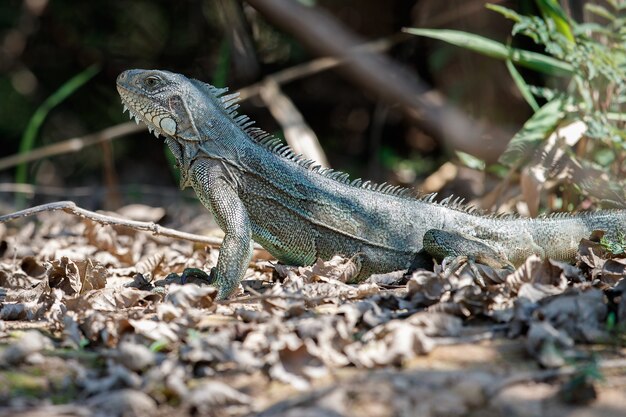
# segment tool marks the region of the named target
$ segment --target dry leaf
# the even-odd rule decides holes
[[[156,358],[154,353],[144,345],[127,341],[123,341],[119,343],[115,352],[115,359],[121,364],[131,370],[136,371],[144,370],[155,364]]]
[[[164,301],[170,303],[175,306],[185,309],[190,308],[202,308],[204,309],[212,307],[217,294],[217,288],[210,286],[200,286],[193,284],[179,285],[171,283]]]
[[[68,299],[64,302],[69,310],[77,311],[83,311],[92,309],[102,311],[116,311],[140,305],[145,305],[161,299],[161,295],[151,292],[138,290],[133,288],[105,288],[103,289],[90,291],[73,298]]]
[[[563,349],[571,349],[574,345],[574,341],[564,332],[562,332],[553,327],[550,322],[543,321],[532,322],[527,336],[526,345],[528,352],[536,358],[542,366],[550,368],[563,366],[567,361],[563,353]]]
[[[436,356],[458,342],[505,334],[518,339],[510,342],[496,341],[497,352],[510,352],[510,346],[525,345],[535,361],[544,366],[580,365],[580,343],[605,343],[607,323],[614,332],[626,319],[624,259],[611,255],[607,261],[598,243],[581,243],[581,267],[532,257],[514,273],[503,278],[494,271],[478,266],[486,277],[487,287],[477,286],[467,268],[445,279],[438,264],[434,272],[417,270],[403,287],[382,289],[372,281],[348,286],[354,265],[341,257],[300,269],[276,264],[274,277],[267,266],[251,263],[245,297],[216,302],[213,286],[179,285],[153,286],[169,274],[215,264],[217,251],[184,242],[173,242],[120,228],[95,228],[54,215],[44,219],[38,228],[15,229],[6,239],[15,250],[0,260],[0,336],[7,338],[15,328],[40,327],[54,336],[56,346],[66,348],[60,356],[53,351],[23,356],[13,367],[20,372],[38,361],[48,379],[65,381],[86,403],[93,398],[127,401],[122,392],[143,392],[146,410],[156,403],[161,414],[192,413],[241,417],[291,395],[294,387],[307,391],[298,403],[266,415],[366,415],[386,417],[390,415],[462,416],[482,413],[500,377],[515,376],[520,358],[484,359],[494,376],[468,370],[452,371],[459,363]],[[312,387],[327,383],[328,374],[334,376],[330,390],[311,391]],[[471,350],[465,346],[456,351],[462,364]],[[52,394],[43,393],[33,404],[49,402]],[[494,349],[493,342],[483,342],[470,348]],[[66,373],[57,379],[53,362]],[[47,390],[66,389],[47,383]],[[503,367],[501,363],[516,363],[516,367]],[[105,360],[83,360],[81,355]],[[25,400],[18,395],[9,404]],[[593,352],[601,352],[604,347],[596,345]],[[426,364],[417,371],[411,365]],[[51,265],[42,275],[42,265]],[[432,358],[416,358],[430,353]],[[407,365],[403,371],[392,368]]]
[[[191,390],[184,400],[184,404],[190,411],[193,415],[214,415],[218,409],[230,406],[248,406],[253,401],[250,397],[231,387],[219,381],[211,381],[202,383]],[[250,408],[244,407],[240,412]]]
[[[101,415],[109,417],[153,417],[157,411],[157,404],[152,398],[139,390],[122,389],[117,391],[104,392],[87,400],[86,405]]]
[[[10,344],[7,348],[0,352],[0,365],[5,367],[10,366],[15,366],[28,361],[32,361],[34,356],[45,350],[53,349],[53,343],[49,338],[43,335],[39,331],[31,330],[30,331],[24,332],[18,340]]]

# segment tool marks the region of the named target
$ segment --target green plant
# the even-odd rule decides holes
[[[600,244],[613,255],[620,255],[626,253],[626,237],[623,233],[619,233],[615,239],[610,239],[603,235],[600,241]]]
[[[50,111],[66,99],[87,82],[99,72],[99,67],[94,65],[89,67],[70,79],[62,85],[39,106],[29,121],[27,126],[21,138],[19,152],[21,154],[30,152],[34,146],[40,129],[47,116]],[[27,171],[26,162],[18,165],[15,178],[17,183],[25,183],[27,180]]]
[[[541,165],[542,183],[547,179],[557,179],[559,183],[569,183],[574,192],[606,199],[596,191],[601,189],[611,192],[611,198],[623,204],[626,199],[623,194],[615,196],[615,180],[605,178],[603,183],[598,184],[598,175],[589,175],[590,170],[595,173],[609,173],[616,177],[623,177],[626,171],[626,73],[626,1],[607,0],[607,6],[587,4],[585,9],[607,23],[578,23],[569,18],[556,0],[535,0],[542,16],[525,16],[499,5],[486,5],[492,10],[513,21],[512,35],[526,36],[545,49],[543,54],[524,50],[473,34],[458,31],[408,28],[406,32],[445,41],[504,61],[517,87],[535,113],[511,140],[506,151],[501,155],[500,162],[514,169]],[[521,66],[553,76],[557,76],[550,87],[529,86],[515,66]],[[575,123],[582,127],[572,136],[563,138],[560,129]],[[558,159],[546,159],[546,147],[557,150]],[[552,169],[557,164],[568,167],[557,172]],[[538,103],[538,99],[546,102],[542,107]]]

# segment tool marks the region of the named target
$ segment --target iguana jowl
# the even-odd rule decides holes
[[[125,106],[135,118],[144,122],[157,136],[162,135],[176,158],[181,172],[181,187],[191,186],[203,204],[212,211],[225,236],[213,274],[221,299],[231,295],[243,277],[251,257],[253,240],[259,243],[281,262],[294,265],[310,265],[318,258],[327,259],[337,254],[355,257],[360,268],[355,282],[374,274],[408,268],[417,254],[426,252],[439,260],[453,256],[464,256],[498,266],[521,263],[531,254],[571,261],[575,255],[580,239],[587,237],[595,230],[605,230],[611,237],[626,230],[626,211],[606,211],[532,219],[509,217],[484,216],[453,204],[433,202],[431,198],[415,198],[405,189],[383,184],[377,185],[359,179],[350,181],[347,174],[316,166],[314,162],[293,154],[288,147],[253,125],[248,117],[237,113],[238,94],[225,95],[226,90],[172,72],[153,70],[127,70],[117,78],[117,88]]]

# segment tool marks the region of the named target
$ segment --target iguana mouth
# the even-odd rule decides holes
[[[121,102],[123,106],[123,113],[128,112],[130,120],[134,119],[138,126],[140,122],[143,122],[147,127],[150,133],[154,134],[154,136],[158,138],[162,135],[165,136],[165,134],[157,127],[152,123],[139,111],[135,110],[135,106],[131,105],[132,97],[136,95],[136,94],[129,90],[117,84],[117,89],[119,93],[121,98]]]

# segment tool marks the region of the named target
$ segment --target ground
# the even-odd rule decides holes
[[[532,257],[512,275],[480,267],[487,286],[477,286],[468,269],[447,278],[438,265],[434,271],[418,271],[409,277],[399,273],[380,276],[358,285],[346,285],[352,267],[349,260],[338,258],[303,268],[279,265],[262,250],[257,250],[239,293],[227,301],[216,301],[216,290],[192,274],[181,283],[180,273],[186,268],[206,269],[215,264],[219,249],[118,226],[107,226],[56,211],[0,225],[0,284],[2,288],[0,312],[0,415],[43,416],[124,416],[197,415],[220,416],[501,416],[626,416],[623,393],[626,388],[626,351],[623,324],[626,319],[626,283],[622,278],[626,261],[592,240],[581,242],[579,262],[575,266]],[[165,218],[188,219],[181,228],[194,233],[204,232],[210,221],[202,210],[183,213],[137,205],[119,210],[126,217],[155,222]]]

